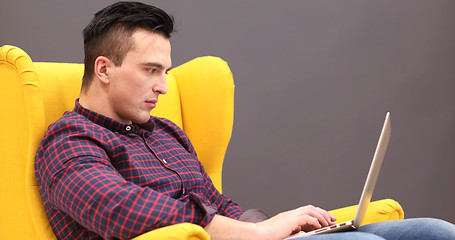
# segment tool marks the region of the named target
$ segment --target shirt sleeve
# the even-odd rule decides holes
[[[100,148],[85,136],[72,136],[53,142],[47,146],[48,154],[44,154],[46,159],[37,164],[43,186],[39,191],[45,191],[51,205],[61,211],[69,215],[81,225],[107,239],[127,239],[157,228],[184,222],[190,222],[204,227],[213,219],[213,214],[207,213],[206,209],[197,201],[190,200],[185,202],[175,199],[146,187],[141,187],[125,180],[116,170]]]

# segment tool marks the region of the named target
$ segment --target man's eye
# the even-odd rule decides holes
[[[148,69],[148,72],[153,73],[154,73],[158,70],[156,69]]]

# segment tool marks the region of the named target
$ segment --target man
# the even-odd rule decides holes
[[[334,224],[335,217],[324,210],[313,206],[306,206],[279,214],[271,218],[256,213],[255,217],[263,220],[255,223],[244,221],[247,213],[227,197],[217,191],[199,161],[189,140],[182,130],[168,120],[150,116],[150,111],[157,105],[159,95],[167,93],[166,73],[171,67],[171,47],[169,39],[173,29],[173,19],[161,9],[137,2],[119,2],[100,10],[84,30],[85,69],[80,97],[76,102],[75,108],[50,126],[38,150],[35,163],[36,175],[44,205],[52,227],[58,239],[127,239],[157,228],[183,222],[190,222],[203,226],[213,239],[282,239],[298,232],[316,229]],[[374,239],[384,239],[375,234],[385,234],[383,225],[376,224],[368,230],[373,233],[357,232],[316,236],[307,239],[349,239],[353,238]],[[450,230],[453,238],[455,232],[450,224],[433,220],[417,220],[414,224],[405,221],[388,225],[387,230],[402,225],[414,230],[417,222]],[[417,239],[410,235],[407,239]],[[394,230],[393,234],[402,233]]]

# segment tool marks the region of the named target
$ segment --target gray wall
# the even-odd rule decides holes
[[[393,131],[392,137],[373,199],[394,198],[403,205],[407,217],[433,216],[455,222],[454,206],[455,160],[455,1],[449,0],[412,0],[394,1],[390,0],[248,1],[155,1],[151,2],[175,15],[178,31],[172,38],[174,66],[201,55],[216,55],[228,61],[233,72],[236,84],[235,121],[233,135],[224,166],[224,192],[246,208],[261,208],[270,214],[307,204],[313,204],[329,209],[355,204],[358,200],[374,150],[386,111],[391,111]],[[112,1],[84,0],[75,1],[43,0],[38,1],[11,0],[2,2],[0,13],[0,44],[13,44],[21,47],[37,61],[81,62],[83,58],[81,30],[89,21],[93,13]]]

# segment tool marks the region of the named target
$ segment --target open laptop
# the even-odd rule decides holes
[[[362,223],[366,214],[377,180],[387,148],[391,134],[390,111],[386,115],[385,121],[382,129],[376,149],[364,187],[357,210],[355,216],[354,220],[326,227],[309,232],[305,233],[298,234],[294,236],[287,238],[288,239],[300,238],[317,234],[336,232],[354,230],[359,227]]]

